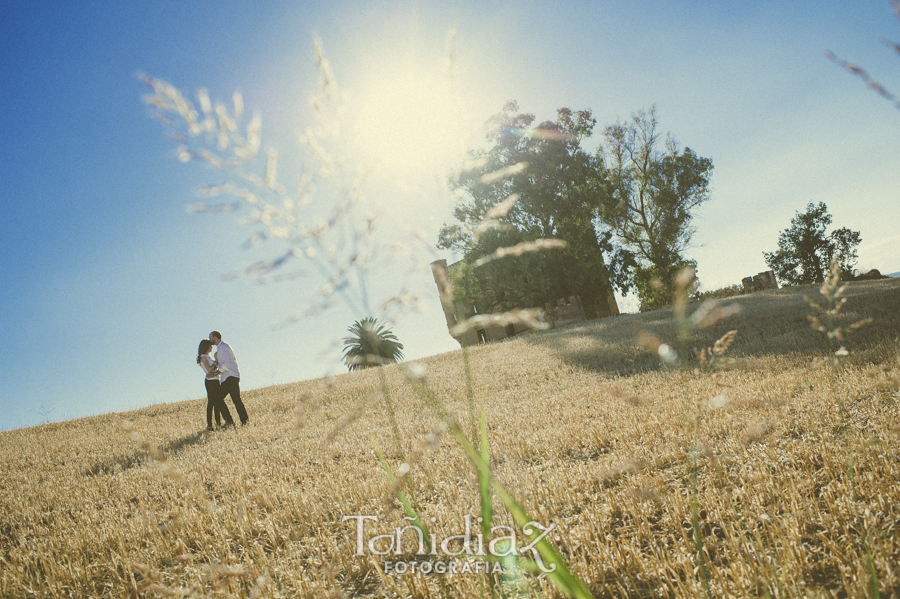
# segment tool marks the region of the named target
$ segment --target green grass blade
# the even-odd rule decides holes
[[[423,533],[425,542],[430,553],[431,549],[431,537],[427,528],[419,517],[406,495],[402,490],[400,482],[394,474],[383,453],[374,441],[371,441],[376,454],[392,485],[394,486],[397,496],[401,503],[404,511],[411,520],[412,524],[418,528]]]

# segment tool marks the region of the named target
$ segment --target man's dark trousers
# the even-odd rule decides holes
[[[242,425],[247,423],[248,419],[248,415],[240,397],[239,377],[228,377],[225,381],[221,383],[220,392],[220,396],[224,402],[225,395],[230,395],[233,403],[240,419]]]

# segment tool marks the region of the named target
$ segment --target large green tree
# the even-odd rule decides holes
[[[598,160],[582,148],[582,142],[591,135],[596,121],[589,110],[558,109],[556,120],[536,124],[534,115],[519,112],[517,103],[511,102],[488,122],[490,148],[471,154],[472,162],[451,184],[460,199],[453,213],[457,223],[443,226],[437,247],[462,252],[466,261],[452,272],[457,297],[478,311],[539,306],[564,296],[579,295],[589,318],[618,313],[612,288],[628,289],[627,265],[629,256],[611,244],[611,232],[599,229],[596,214],[599,198],[604,192],[603,182],[598,177]],[[541,239],[563,240],[568,245],[563,249],[525,253],[514,259],[494,260],[477,267],[475,263],[500,249]]]
[[[692,224],[696,209],[709,199],[709,182],[713,165],[710,159],[698,156],[688,148],[681,150],[671,136],[661,139],[654,107],[634,113],[630,121],[617,123],[605,129],[606,144],[598,153],[608,185],[608,193],[604,196],[599,212],[601,220],[614,231],[618,240],[638,258],[634,278],[641,301],[641,311],[671,304],[674,294],[674,277],[684,267],[696,267],[696,263],[683,256],[695,230]]]
[[[828,212],[826,204],[822,201],[817,205],[810,202],[805,213],[797,213],[791,221],[791,226],[779,233],[778,250],[774,252],[763,252],[766,263],[782,284],[795,285],[822,283],[827,273],[831,260],[836,258],[842,271],[851,273],[856,263],[857,255],[856,248],[861,241],[860,233],[844,227],[826,234],[827,229],[832,222],[832,217]]]

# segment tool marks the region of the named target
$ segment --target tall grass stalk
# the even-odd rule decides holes
[[[381,464],[405,512],[411,523],[423,533],[423,536],[428,552],[432,551],[431,534],[414,507],[403,491],[404,484],[397,478],[387,459],[373,439],[371,442],[377,457]],[[406,471],[404,478],[409,474]],[[410,484],[407,488],[411,488]]]
[[[846,458],[846,471],[858,527],[860,531],[861,541],[866,557],[871,596],[875,599],[880,599],[879,581],[869,538],[871,533],[859,506],[856,460],[856,452],[849,424],[850,414],[844,397],[836,391],[836,369],[841,363],[841,359],[848,357],[850,352],[841,344],[851,333],[872,322],[871,318],[862,319],[846,327],[839,326],[837,320],[846,302],[846,298],[842,297],[849,287],[845,284],[841,286],[841,270],[837,259],[832,259],[820,292],[825,301],[823,306],[807,297],[804,298],[815,312],[809,318],[814,329],[824,334],[827,354],[821,365],[827,369],[832,397],[838,408],[839,416],[839,427]]]
[[[479,472],[479,480],[488,481],[491,487],[512,516],[524,536],[533,542],[547,569],[546,575],[560,590],[577,599],[590,599],[592,595],[583,582],[572,573],[565,560],[546,538],[541,536],[533,525],[535,521],[530,517],[524,508],[492,473],[489,461],[485,460],[484,454],[472,444],[456,420],[451,417],[437,395],[430,389],[425,381],[420,380],[413,383],[417,391],[436,417],[446,425],[448,431],[462,449],[467,457]]]
[[[702,405],[700,400],[685,397],[685,404],[697,404],[693,411],[693,421],[689,429],[690,440],[687,449],[688,467],[690,483],[689,488],[691,515],[692,536],[698,573],[704,594],[707,598],[712,598],[706,561],[706,556],[700,518],[699,483],[698,479],[700,442],[700,434],[702,423]],[[678,344],[678,361],[682,375],[682,390],[686,389],[685,378],[689,367],[688,356],[690,336],[694,327],[686,315],[686,308],[689,292],[695,278],[693,269],[683,269],[676,277],[676,291],[673,311],[676,321]]]
[[[479,439],[478,447],[483,462],[490,464],[490,447],[488,434],[487,419],[486,399],[482,399],[478,418],[476,422],[474,384],[471,369],[468,345],[463,336],[462,352],[471,435],[471,440]],[[485,539],[490,539],[493,520],[493,510],[491,494],[491,483],[489,472],[476,468],[476,475],[478,483],[481,533]],[[493,576],[487,578],[492,598],[496,593]],[[462,310],[457,310],[458,315],[462,317]]]
[[[677,273],[675,280],[675,292],[673,308],[677,348],[674,350],[655,336],[644,331],[638,332],[643,344],[657,352],[665,365],[678,366],[685,424],[685,452],[691,520],[692,543],[698,581],[705,597],[712,597],[701,519],[700,490],[700,457],[704,450],[701,436],[705,406],[721,407],[729,400],[718,397],[707,402],[688,393],[688,379],[691,372],[690,349],[692,337],[697,330],[710,327],[737,312],[736,306],[721,307],[716,300],[707,300],[697,308],[691,316],[687,316],[687,307],[691,293],[697,284],[693,268],[686,268]],[[708,373],[728,365],[734,360],[723,357],[738,333],[733,329],[717,340],[712,347],[693,351],[699,362],[698,367],[693,369],[695,374]]]
[[[463,361],[466,393],[470,424],[470,439],[479,441],[478,446],[483,461],[490,463],[490,448],[487,424],[486,399],[482,400],[477,417],[476,412],[474,383],[472,375],[468,344],[465,337],[461,337],[461,352]],[[481,471],[476,469],[478,481],[480,508],[481,527],[484,538],[489,538],[493,519],[493,513],[491,501],[490,479]],[[456,309],[458,320],[462,320],[466,317],[461,309]],[[449,303],[454,301],[452,297],[446,297],[441,300]]]

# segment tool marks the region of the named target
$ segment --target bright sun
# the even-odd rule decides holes
[[[451,81],[437,69],[431,70],[408,62],[405,66],[393,64],[380,72],[368,74],[356,94],[352,94],[348,115],[351,134],[365,161],[373,166],[378,174],[394,179],[434,174],[444,175],[464,154],[466,140],[461,115],[461,107]]]

